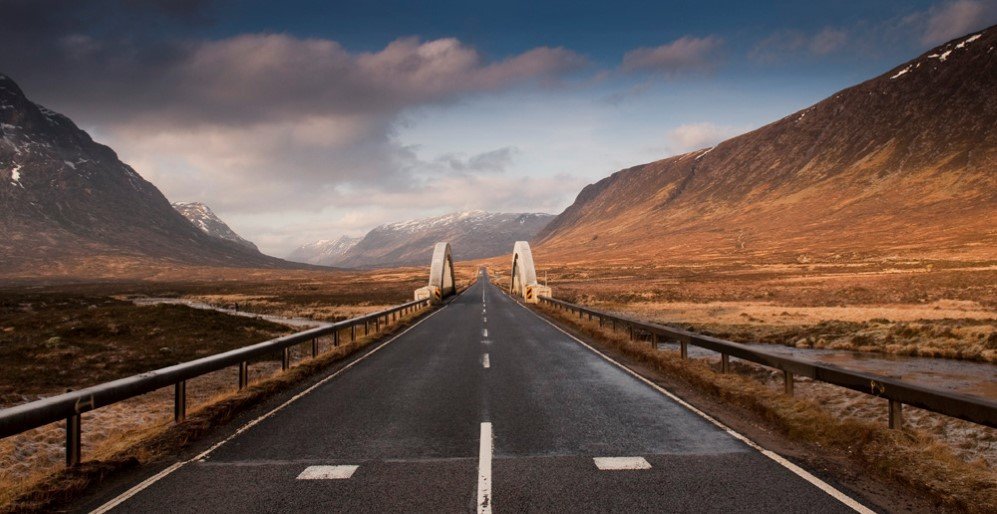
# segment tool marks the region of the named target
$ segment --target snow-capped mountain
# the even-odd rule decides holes
[[[241,237],[235,232],[225,223],[205,204],[198,202],[176,202],[171,205],[176,210],[202,231],[207,234],[218,238],[234,242],[251,249],[258,251],[257,245]]]
[[[111,148],[97,143],[68,118],[30,101],[12,79],[0,73],[0,268],[73,273],[80,268],[89,273],[103,264],[118,269],[124,263],[160,259],[176,263],[236,266],[284,267],[290,264],[241,245],[206,235],[173,209],[161,192],[129,166],[121,162]]]
[[[434,244],[439,241],[451,242],[455,259],[466,260],[491,257],[511,252],[514,242],[518,240],[529,240],[543,228],[555,216],[541,213],[494,213],[482,211],[464,211],[440,216],[387,224],[376,227],[333,264],[344,267],[365,267],[427,264],[430,258]]]
[[[290,261],[317,265],[332,266],[348,251],[359,242],[363,238],[357,237],[342,236],[334,240],[321,240],[298,247],[285,258]]]

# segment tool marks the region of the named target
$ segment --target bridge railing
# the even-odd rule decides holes
[[[589,320],[597,319],[601,328],[608,323],[613,330],[626,330],[632,341],[647,336],[655,349],[658,342],[675,341],[679,342],[681,359],[688,359],[688,344],[720,353],[721,372],[729,372],[729,358],[733,357],[783,371],[784,389],[787,394],[793,394],[794,375],[801,376],[883,398],[888,399],[889,427],[898,429],[902,424],[902,405],[909,405],[997,429],[997,402],[981,398],[928,388],[897,380],[844,369],[830,365],[772,354],[749,346],[680,329],[604,312],[550,297],[541,297],[540,302],[578,315],[580,319],[587,316]]]
[[[282,355],[282,371],[290,368],[290,351],[292,347],[310,342],[312,358],[319,356],[318,338],[332,336],[334,346],[338,346],[341,337],[345,338],[347,333],[350,341],[356,340],[358,327],[362,327],[366,336],[373,326],[375,334],[384,325],[430,305],[429,300],[415,300],[391,308],[221,353],[50,397],[0,410],[0,439],[62,420],[66,421],[66,463],[70,466],[80,463],[81,415],[86,412],[138,396],[165,387],[174,386],[174,418],[177,423],[186,418],[186,380],[233,366],[239,365],[239,390],[248,386],[248,366],[251,361],[278,353]]]

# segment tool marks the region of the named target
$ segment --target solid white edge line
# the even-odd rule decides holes
[[[164,477],[170,474],[186,463],[184,462],[177,462],[159,472],[136,485],[110,501],[92,511],[91,514],[102,514],[107,512],[129,499],[149,486]]]
[[[516,304],[591,351],[606,360],[673,400],[682,406],[712,423],[734,437],[820,489],[824,492],[857,512],[864,514],[874,514],[874,512],[849,496],[805,470],[794,464],[776,453],[764,448],[748,438],[728,427],[718,420],[712,417],[619,362],[606,355],[520,303],[512,300]]]
[[[490,368],[490,360],[489,355],[490,354],[486,353],[483,356],[483,366],[486,370]]]
[[[480,434],[479,459],[478,494],[477,501],[477,512],[480,514],[490,514],[492,511],[492,493],[491,489],[492,475],[492,456],[493,448],[492,425],[490,422],[482,422]]]
[[[94,510],[89,514],[101,514],[105,513],[129,499],[148,487],[179,469],[183,466],[192,462],[202,460],[218,448],[296,401],[356,365],[438,313],[450,305],[448,303],[439,309],[429,314],[404,330],[337,371],[290,398],[279,406],[242,426],[228,437],[213,445],[203,452],[188,460],[175,463]]]

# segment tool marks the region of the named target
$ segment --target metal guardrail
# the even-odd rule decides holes
[[[290,348],[310,341],[312,358],[319,355],[318,338],[332,335],[334,347],[339,345],[341,332],[348,329],[350,341],[357,339],[357,328],[362,325],[366,336],[373,326],[375,333],[379,331],[382,323],[387,324],[405,315],[430,305],[430,300],[417,300],[363,316],[327,325],[183,363],[151,371],[0,410],[0,439],[59,421],[66,420],[66,465],[73,466],[80,462],[81,415],[86,412],[147,393],[170,385],[174,385],[174,418],[177,423],[186,418],[186,381],[193,378],[231,366],[239,365],[239,390],[248,386],[248,367],[251,360],[282,352],[282,371],[290,368]]]
[[[646,322],[596,310],[549,297],[541,297],[540,301],[558,309],[577,313],[580,318],[587,315],[589,320],[596,318],[601,326],[610,323],[613,329],[626,329],[631,340],[647,335],[655,347],[660,339],[678,341],[680,345],[680,354],[683,359],[688,358],[688,344],[718,352],[721,357],[721,372],[729,372],[729,357],[733,357],[784,371],[784,391],[791,395],[793,391],[793,376],[798,375],[889,400],[889,428],[899,428],[902,424],[902,405],[905,404],[997,429],[997,402],[961,394],[927,388],[892,379],[848,370],[834,366],[772,354],[741,344],[695,333],[680,329]]]

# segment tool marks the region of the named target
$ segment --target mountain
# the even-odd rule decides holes
[[[106,270],[128,263],[153,261],[181,264],[268,267],[286,267],[289,263],[264,255],[253,249],[205,234],[175,210],[157,188],[120,161],[113,150],[94,141],[68,118],[30,101],[12,79],[0,74],[0,269],[39,272],[58,269],[62,274],[85,268],[89,274],[99,262]]]
[[[997,26],[946,43],[878,77],[842,91],[821,102],[761,128],[709,148],[625,169],[583,189],[574,202],[537,236],[542,255],[562,259],[672,262],[685,261],[803,261],[816,257],[832,259],[878,256],[912,256],[961,259],[997,259]]]
[[[359,242],[363,238],[357,237],[342,236],[334,240],[321,240],[300,246],[290,253],[286,259],[290,261],[316,265],[333,266],[339,258]]]
[[[205,233],[211,236],[236,243],[247,248],[255,251],[259,251],[255,244],[243,238],[236,233],[225,223],[205,204],[198,202],[176,202],[171,204],[175,210],[181,214],[193,224]]]
[[[549,214],[527,213],[492,213],[481,211],[468,211],[421,219],[382,225],[372,230],[360,241],[342,256],[334,265],[344,267],[371,267],[401,265],[418,265],[429,264],[434,244],[439,241],[451,242],[454,260],[468,260],[510,254],[515,240],[531,240],[554,216]]]

